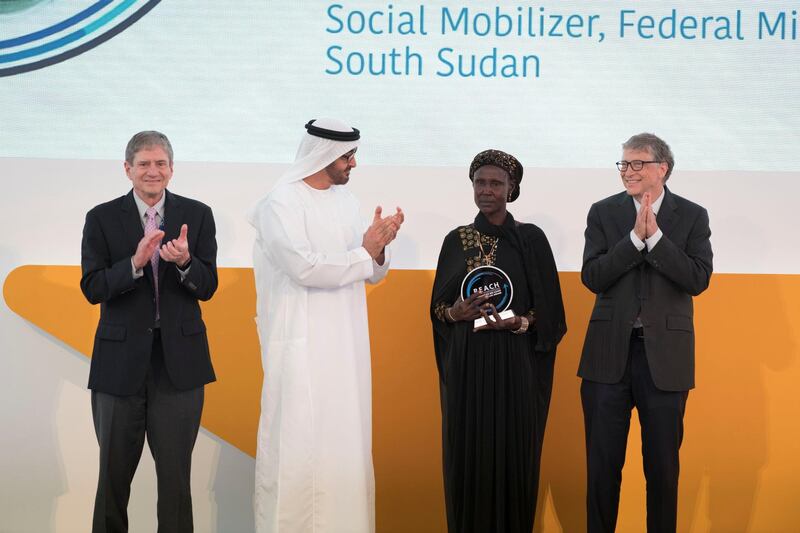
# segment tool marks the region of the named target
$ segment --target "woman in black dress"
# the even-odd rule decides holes
[[[558,276],[551,248],[542,230],[535,225],[517,222],[505,207],[519,196],[523,167],[515,157],[497,150],[488,150],[477,154],[468,171],[479,211],[472,224],[456,228],[446,236],[440,253],[432,295],[431,310],[442,407],[444,480],[449,533],[531,533],[533,526],[539,475],[539,461],[551,391],[556,347],[566,331],[566,326]],[[464,275],[482,265],[493,265],[506,273],[513,284],[512,317],[503,319],[482,293],[476,293],[464,300],[460,295]],[[488,324],[475,330],[473,320],[483,317]]]

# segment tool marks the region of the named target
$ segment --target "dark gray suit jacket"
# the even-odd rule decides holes
[[[616,383],[622,379],[627,364],[631,330],[638,315],[641,319],[645,332],[645,344],[648,363],[655,384],[660,390],[683,391],[694,388],[694,352],[693,297],[704,291],[708,286],[712,270],[712,254],[708,213],[704,208],[672,193],[665,187],[664,197],[656,221],[664,236],[650,252],[637,250],[630,237],[637,213],[632,199],[625,191],[593,204],[588,214],[581,280],[597,296],[586,334],[578,375],[585,379],[602,383]]]
[[[102,305],[95,338],[89,378],[89,389],[117,395],[133,395],[144,382],[149,367],[153,341],[155,315],[154,284],[151,266],[144,267],[144,276],[133,279],[131,258],[145,232],[131,191],[126,195],[95,207],[87,214],[82,243],[82,271],[81,288],[89,303]],[[174,263],[161,260],[159,264],[159,297],[160,325],[165,367],[172,383],[179,390],[192,389],[216,380],[210,358],[205,324],[202,319],[199,300],[209,300],[217,288],[215,225],[211,209],[200,202],[165,191],[165,242],[178,237],[182,223],[188,225],[188,241],[192,264],[183,281]]]

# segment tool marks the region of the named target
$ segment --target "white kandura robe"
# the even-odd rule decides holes
[[[257,289],[257,324],[261,343],[264,374],[256,461],[255,520],[257,533],[374,533],[374,479],[371,445],[371,379],[368,322],[364,281],[377,282],[388,272],[389,249],[383,266],[377,265],[361,245],[365,228],[356,198],[343,185],[316,191],[302,181],[280,185],[257,205],[251,220],[257,231],[254,253],[255,280]]]

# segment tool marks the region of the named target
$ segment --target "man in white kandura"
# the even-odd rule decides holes
[[[255,521],[257,533],[374,533],[374,479],[371,445],[371,374],[366,299],[364,281],[375,283],[387,274],[390,255],[388,247],[403,222],[402,210],[384,218],[378,205],[370,226],[364,225],[356,197],[344,185],[348,182],[360,136],[359,131],[331,118],[309,121],[294,163],[249,216],[257,232],[254,250],[255,279],[257,290],[257,324],[261,343],[264,374],[255,476]]]

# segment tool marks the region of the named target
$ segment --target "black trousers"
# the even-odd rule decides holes
[[[175,390],[164,367],[161,334],[155,333],[151,363],[145,382],[137,394],[130,396],[117,396],[92,390],[92,409],[95,428],[100,450],[99,478],[93,517],[93,533],[116,533],[128,531],[127,507],[130,494],[130,486],[142,453],[145,435],[155,463],[158,491],[157,515],[159,533],[180,533],[193,531],[192,503],[190,489],[191,456],[199,428],[204,396],[204,387],[183,391]]]
[[[637,407],[641,428],[643,464],[647,487],[647,533],[676,532],[679,467],[679,450],[683,436],[683,419],[688,391],[664,391],[657,389],[650,374],[643,338],[632,338],[628,364],[624,377],[619,383],[605,384],[584,380],[581,387],[581,393],[584,415],[587,457],[587,528],[589,533],[612,533],[616,528],[620,489],[632,408]]]

